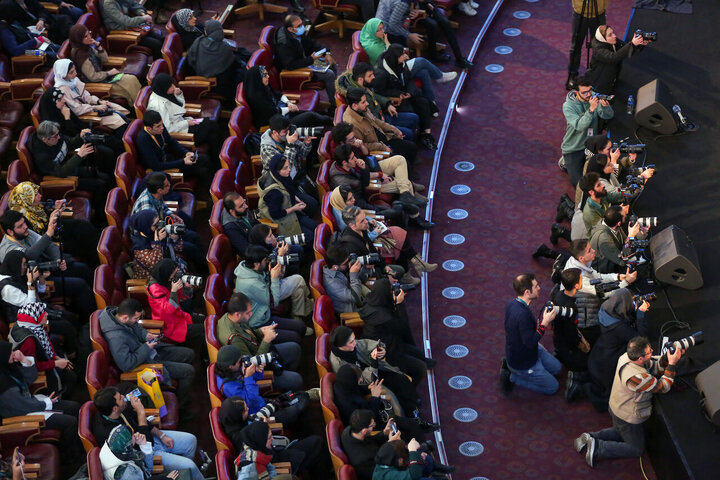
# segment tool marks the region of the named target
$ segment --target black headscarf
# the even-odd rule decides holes
[[[636,309],[631,292],[626,288],[616,290],[611,296],[601,304],[601,309],[608,313],[612,317],[623,320],[629,323],[635,323],[637,317],[636,314]]]
[[[392,291],[388,278],[381,278],[376,280],[372,288],[359,312],[362,318],[367,322],[369,320],[365,317],[378,317],[375,323],[383,323],[386,321],[392,320],[395,307]],[[378,315],[378,313],[384,313],[387,315]]]
[[[177,264],[173,259],[165,258],[159,261],[152,270],[152,279],[158,284],[170,290],[172,282],[170,278],[173,272],[177,268]]]
[[[25,293],[28,293],[27,278],[21,273],[22,261],[25,256],[24,251],[17,249],[7,253],[3,262],[0,268],[0,275],[5,275],[11,277],[7,279],[7,283],[19,289]]]
[[[266,454],[272,455],[272,451],[266,447],[269,432],[270,428],[268,423],[261,421],[256,421],[244,428],[240,434],[240,438],[245,445],[253,450],[262,452]]]
[[[134,214],[130,220],[132,247],[132,251],[141,250],[146,250],[152,248],[151,244],[154,239],[154,232],[152,229],[153,222],[158,217],[157,212],[153,209],[144,209]]]
[[[594,172],[598,174],[600,178],[607,180],[611,179],[610,178],[610,174],[604,172],[605,166],[600,165],[597,160],[599,156],[605,154],[594,154],[588,161],[586,173]]]
[[[296,204],[295,196],[299,193],[290,176],[284,177],[279,173],[287,160],[283,154],[277,152],[271,159],[268,164],[268,168],[271,175],[275,181],[283,186],[291,196],[291,203]]]
[[[596,154],[606,146],[609,140],[607,136],[603,135],[594,135],[587,138],[585,142],[585,148],[592,152],[594,154]]]
[[[9,363],[10,356],[13,350],[11,343],[4,341],[0,341],[0,395],[9,389],[15,387],[25,388],[23,377],[20,367],[17,363]]]
[[[393,447],[393,442],[387,442],[382,445],[375,456],[374,461],[376,465],[381,465],[394,467],[398,467],[399,461],[398,463],[399,458],[395,451]]]
[[[333,386],[334,402],[338,409],[344,423],[347,423],[353,411],[364,408],[371,410],[375,415],[379,411],[376,404],[379,400],[375,397],[371,397],[366,401],[365,396],[369,391],[367,387],[358,384],[360,373],[355,365],[345,364],[336,373],[336,380]]]
[[[168,91],[174,84],[172,77],[168,74],[164,73],[160,73],[156,75],[151,84],[151,88],[153,93],[166,99],[182,107],[181,103],[174,94],[167,93]]]
[[[224,42],[224,36],[222,26],[217,20],[211,20],[205,23],[205,35],[197,38],[188,50],[186,58],[197,74],[206,77],[214,77],[233,67],[234,63],[234,54],[232,48]]]
[[[267,235],[263,233],[265,229],[263,226],[264,224],[260,223],[253,226],[248,236],[248,240],[249,244],[254,245],[265,247],[270,253],[273,249],[272,245],[267,243],[265,239],[266,239]]]
[[[394,43],[389,46],[386,51],[382,54],[382,58],[390,69],[401,79],[405,65],[399,62],[399,58],[403,55],[405,49],[402,45]],[[382,68],[385,68],[381,61],[378,65]]]
[[[265,70],[265,66],[255,66],[248,69],[243,80],[243,86],[244,98],[248,103],[253,114],[253,121],[256,126],[268,125],[270,112],[279,113],[280,94],[272,89],[269,83],[267,86],[263,84],[263,73]]]
[[[62,97],[63,93],[57,88],[51,87],[42,94],[39,105],[39,110],[40,118],[44,121],[52,121],[58,123],[63,134],[74,137],[79,134],[82,129],[86,128],[82,121],[70,110],[70,120],[66,121],[60,110],[56,107],[56,101]]]
[[[346,362],[354,364],[358,361],[357,357],[357,353],[355,349],[352,351],[346,351],[339,349],[347,344],[353,332],[349,327],[343,326],[342,325],[335,328],[330,335],[330,345],[332,353]]]

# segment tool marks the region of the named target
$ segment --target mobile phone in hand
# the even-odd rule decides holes
[[[390,425],[393,435],[397,434],[398,433],[398,429],[396,424],[394,420],[392,420]]]
[[[126,401],[131,401],[131,397],[133,396],[138,398],[141,396],[141,392],[139,388],[136,388],[127,394],[125,396]]]

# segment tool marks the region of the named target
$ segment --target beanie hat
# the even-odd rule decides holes
[[[220,348],[217,355],[217,365],[223,368],[226,368],[238,362],[242,356],[241,350],[237,347],[233,345],[227,345]]]

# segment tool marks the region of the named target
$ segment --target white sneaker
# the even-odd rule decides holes
[[[444,83],[449,82],[453,80],[457,77],[457,72],[453,71],[449,72],[445,72],[443,73],[441,78],[436,81],[439,83]]]
[[[479,7],[479,6],[480,5],[473,0],[469,0],[471,1],[467,2],[471,8],[476,9]]]
[[[472,8],[468,3],[462,2],[459,6],[459,10],[464,14],[468,16],[475,16],[478,12]]]

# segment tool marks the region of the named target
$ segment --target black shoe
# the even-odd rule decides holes
[[[566,90],[571,91],[569,90],[574,90],[576,87],[576,81],[577,73],[573,74],[570,74],[565,86]]]
[[[400,193],[399,200],[404,204],[408,204],[415,205],[420,207],[424,206],[428,203],[415,197],[408,192]]]
[[[456,469],[456,467],[452,465],[445,465],[435,462],[433,472],[435,473],[445,474],[449,474],[453,473]]]
[[[294,12],[299,13],[306,11],[300,0],[290,0],[290,3]]]
[[[436,431],[440,429],[440,425],[436,423],[430,422],[427,421],[418,416],[415,420],[422,430],[426,433],[428,433]]]
[[[500,388],[504,395],[508,395],[512,391],[514,387],[514,383],[510,379],[511,373],[507,365],[506,359],[503,358],[501,367],[500,372]]]
[[[572,242],[570,231],[566,228],[559,224],[554,223],[551,228],[551,233],[550,240],[553,245],[557,244],[559,238],[563,238],[569,242]]]
[[[437,150],[437,145],[434,138],[431,134],[423,133],[420,137],[420,145],[424,147],[424,148],[428,150],[433,151]]]
[[[424,452],[431,453],[435,452],[436,448],[434,442],[431,440],[427,440],[421,444],[421,448]]]
[[[425,358],[424,361],[426,365],[427,369],[432,369],[436,366],[437,362],[438,361],[432,358]]]
[[[572,205],[568,203],[562,203],[557,206],[557,210],[556,221],[558,223],[566,219],[571,222],[573,216],[575,212],[574,207],[574,202]]]
[[[431,60],[433,63],[437,62],[444,63],[450,61],[451,57],[449,54],[445,53],[436,53],[435,55],[431,56]]]
[[[435,225],[435,223],[431,221],[426,220],[420,216],[417,217],[409,219],[411,224],[412,224],[423,230],[428,230],[432,229]]]
[[[535,259],[540,257],[549,258],[555,260],[560,253],[551,249],[545,244],[541,244],[532,255]]]
[[[456,60],[455,64],[457,68],[464,69],[468,69],[472,67],[473,63],[469,62],[468,60],[464,58],[459,58],[461,59]]]

